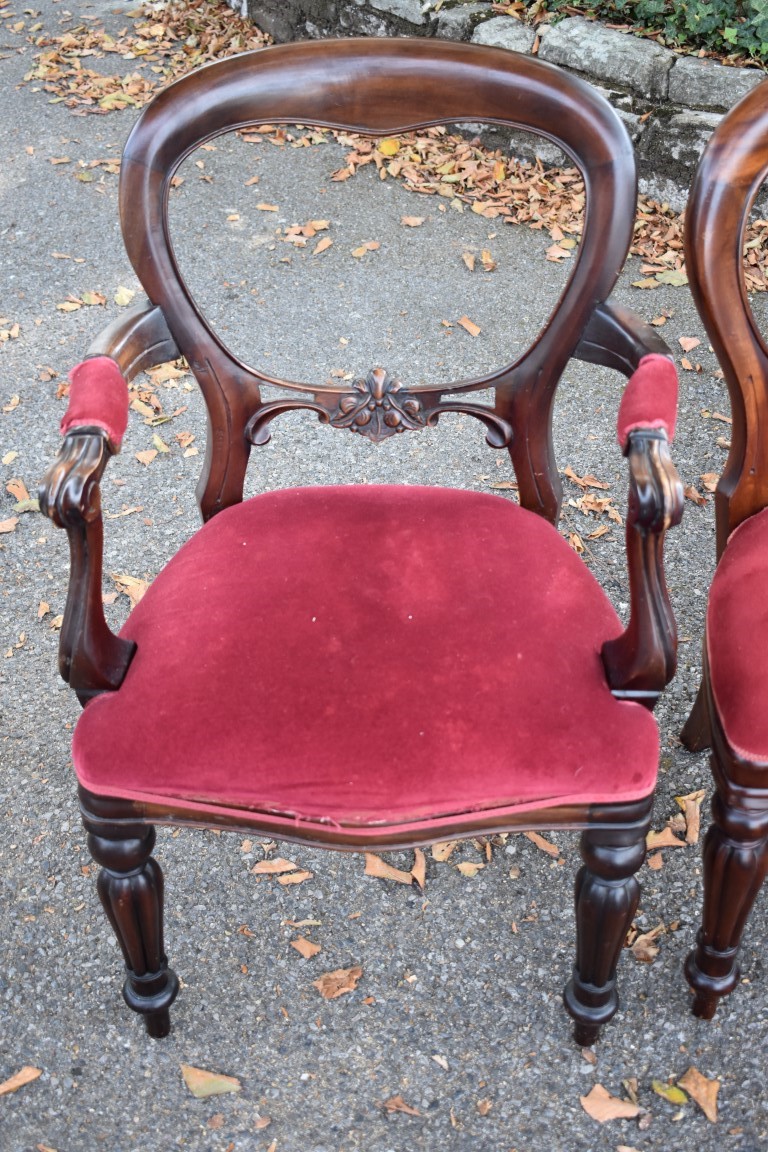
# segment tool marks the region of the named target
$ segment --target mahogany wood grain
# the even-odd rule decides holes
[[[686,215],[685,252],[690,288],[728,385],[732,414],[731,448],[715,494],[717,556],[721,559],[733,529],[768,506],[768,349],[756,325],[747,294],[743,268],[743,247],[750,210],[768,171],[768,82],[754,89],[725,116],[708,143],[693,185]],[[686,962],[685,973],[694,992],[693,1013],[711,1019],[721,998],[733,990],[739,980],[738,951],[743,931],[768,867],[768,764],[750,762],[739,756],[729,744],[710,682],[708,651],[717,660],[716,637],[705,640],[703,680],[682,735],[683,743],[694,752],[711,746],[710,762],[716,790],[712,803],[713,820],[704,843],[704,908],[696,945]],[[744,683],[743,693],[765,692],[765,684]]]
[[[327,425],[378,440],[438,423],[442,413],[466,412],[485,423],[489,444],[510,450],[523,506],[554,523],[559,515],[561,488],[552,445],[552,415],[557,383],[572,356],[630,375],[647,353],[669,354],[658,333],[609,299],[632,239],[636,191],[634,158],[627,133],[607,102],[584,83],[540,61],[498,49],[442,41],[373,39],[287,45],[210,64],[173,84],[145,109],[127,140],[120,173],[120,211],[126,250],[149,298],[108,327],[88,353],[113,357],[126,377],[183,353],[202,390],[208,412],[208,442],[197,495],[204,520],[241,500],[249,452],[267,442],[271,421],[298,407],[310,408]],[[568,282],[548,323],[524,354],[492,374],[444,385],[394,380],[383,366],[364,366],[352,387],[279,379],[234,358],[201,314],[177,266],[169,231],[167,201],[176,169],[196,146],[228,131],[266,123],[303,123],[383,135],[434,125],[468,121],[527,128],[560,147],[581,172],[585,189],[583,231]],[[145,1018],[150,1036],[165,1035],[178,983],[167,965],[162,942],[162,873],[151,855],[155,823],[169,823],[258,833],[337,849],[388,849],[489,832],[559,827],[582,829],[584,866],[577,882],[577,965],[564,997],[581,1043],[591,1043],[616,1009],[615,967],[637,899],[636,872],[644,857],[651,796],[630,804],[582,804],[519,812],[469,811],[438,819],[357,827],[322,821],[301,823],[287,815],[223,807],[213,813],[180,798],[161,805],[107,798],[80,788],[80,802],[92,852],[104,868],[98,889],[129,968],[124,997]],[[603,648],[607,684],[618,696],[651,706],[674,671],[676,637],[662,572],[664,531],[680,517],[680,488],[663,433],[642,429],[630,434],[627,450],[630,490],[627,542],[631,595],[631,620],[623,636]],[[101,604],[101,521],[99,483],[111,451],[103,432],[81,427],[69,434],[42,487],[41,507],[71,537],[72,573],[62,638],[62,672],[83,699],[120,688],[133,648],[108,632]],[[478,403],[472,394],[491,388],[493,404]],[[289,394],[262,398],[276,384]]]

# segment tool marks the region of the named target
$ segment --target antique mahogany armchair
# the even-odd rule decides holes
[[[726,115],[708,143],[698,171],[687,210],[685,249],[689,280],[696,304],[724,373],[730,396],[733,425],[728,461],[717,485],[715,504],[718,561],[707,606],[702,685],[682,737],[692,751],[711,747],[711,763],[716,789],[712,804],[713,821],[704,842],[704,910],[696,946],[686,962],[686,975],[695,993],[693,1013],[711,1019],[720,998],[733,990],[740,976],[736,957],[744,926],[764,879],[768,857],[768,709],[765,702],[768,667],[768,618],[766,614],[766,588],[768,580],[768,348],[756,325],[746,290],[743,263],[745,232],[753,202],[768,171],[768,84],[762,83]]]
[[[683,494],[668,452],[676,411],[676,374],[665,345],[650,327],[607,301],[631,242],[636,194],[633,154],[626,132],[609,105],[583,83],[537,61],[506,51],[437,41],[372,39],[286,45],[212,64],[173,84],[144,110],[126,144],[119,181],[124,244],[149,300],[110,326],[74,371],[61,451],[42,485],[42,508],[70,535],[72,574],[61,639],[60,669],[85,706],[74,736],[74,758],[90,851],[101,866],[98,889],[128,966],[124,996],[155,1038],[166,1034],[178,982],[163,953],[161,871],[151,855],[157,822],[245,830],[326,847],[388,849],[495,831],[560,827],[584,830],[577,893],[578,957],[564,996],[580,1044],[591,1044],[618,1007],[614,972],[635,907],[657,769],[658,735],[651,708],[675,669],[676,633],[663,579],[662,548],[666,528],[680,518]],[[583,173],[586,195],[583,234],[570,279],[553,314],[530,349],[499,372],[450,385],[408,385],[373,367],[352,386],[279,381],[236,360],[199,311],[176,265],[167,218],[168,187],[178,166],[196,145],[226,131],[266,123],[310,124],[387,136],[404,129],[464,121],[525,127],[558,144]],[[100,478],[127,425],[128,383],[138,372],[184,353],[204,395],[209,421],[208,450],[197,493],[204,524],[158,576],[116,637],[102,612]],[[289,489],[241,500],[249,451],[267,441],[272,420],[299,407],[316,412],[321,422],[378,441],[461,411],[483,422],[490,446],[510,450],[522,505],[500,496],[430,487],[360,486]],[[619,407],[618,438],[630,472],[626,537],[632,613],[625,629],[592,574],[555,528],[562,497],[550,430],[557,382],[573,355],[630,376]],[[282,383],[278,398],[262,399],[264,387]]]

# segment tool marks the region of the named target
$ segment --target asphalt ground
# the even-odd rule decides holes
[[[68,568],[65,537],[33,511],[0,539],[1,810],[0,837],[0,1083],[28,1065],[42,1075],[0,1101],[0,1147],[3,1151],[332,1150],[470,1149],[508,1151],[762,1149],[768,1146],[764,1055],[768,1032],[762,943],[768,931],[765,900],[759,901],[743,944],[742,983],[711,1024],[694,1019],[680,966],[694,938],[700,903],[700,845],[663,851],[661,869],[643,868],[638,931],[664,926],[652,964],[627,951],[620,966],[621,1008],[589,1060],[574,1046],[561,998],[573,951],[572,885],[578,862],[577,836],[554,832],[555,859],[521,835],[485,847],[466,842],[445,863],[428,856],[425,891],[363,875],[362,857],[278,845],[271,850],[313,873],[304,883],[285,887],[250,871],[266,850],[257,837],[160,830],[156,854],[167,876],[167,953],[183,982],[168,1040],[153,1043],[121,1000],[121,959],[99,904],[76,804],[69,744],[79,705],[57,676],[54,618],[63,611]],[[340,185],[329,180],[345,153],[333,142],[298,148],[227,141],[189,161],[173,204],[180,263],[201,300],[207,293],[235,350],[288,375],[364,372],[378,362],[413,380],[512,359],[522,332],[529,338],[553,304],[568,268],[545,260],[548,236],[447,209],[365,172]],[[6,22],[0,56],[0,250],[3,316],[20,332],[0,345],[0,521],[15,515],[7,482],[21,478],[31,493],[57,448],[61,382],[98,330],[117,313],[116,291],[140,289],[121,247],[115,173],[78,164],[118,156],[135,113],[77,117],[22,81],[32,52]],[[154,429],[133,412],[126,442],[103,484],[108,520],[105,591],[117,592],[112,572],[148,580],[197,524],[194,491],[205,432],[200,400],[183,375],[154,386],[170,422]],[[505,457],[486,448],[480,428],[467,420],[379,447],[321,428],[310,414],[287,418],[252,462],[251,491],[293,483],[402,481],[489,489],[512,478]],[[706,756],[685,753],[677,739],[698,683],[703,610],[714,559],[713,506],[709,496],[701,506],[687,500],[683,525],[668,537],[667,574],[681,633],[679,672],[658,709],[663,751],[653,827],[660,830],[678,810],[675,797],[711,787]],[[687,358],[702,371],[681,371],[680,417],[674,456],[684,482],[705,491],[700,476],[721,470],[728,398],[686,289],[638,290],[639,261],[630,261],[616,296],[648,318],[667,315],[662,331],[681,362],[680,337],[702,340]],[[556,428],[559,466],[602,479],[622,510],[627,476],[613,433],[620,378],[574,362],[561,385]],[[567,481],[562,531],[579,535],[589,562],[621,612],[627,610],[622,529],[606,517],[579,511],[579,486]],[[677,1079],[691,1066],[721,1082],[718,1124],[712,1125],[694,1103],[671,1104],[651,1084]],[[618,1097],[635,1078],[641,1118],[597,1124],[579,1102],[596,1082]],[[239,1078],[241,1092],[198,1100],[183,1085],[181,1063]],[[124,23],[124,15],[85,4],[43,2],[35,18],[54,31],[95,15]],[[321,258],[284,240],[286,227],[327,218],[334,244]],[[364,969],[356,992],[325,1002],[311,983],[323,972],[354,965]],[[497,270],[469,273],[460,255],[488,248]],[[290,946],[300,930],[322,949],[307,961]],[[57,304],[99,292],[107,302],[63,311]],[[143,466],[134,453],[153,450],[158,433],[170,449]],[[116,624],[129,608],[122,593],[107,610]],[[465,314],[483,329],[475,339],[456,323]],[[391,862],[410,869],[413,853],[397,853]],[[370,240],[381,246],[355,258],[350,252]],[[403,215],[426,218],[418,228],[400,224]],[[419,1115],[391,1109],[397,1096]],[[485,865],[472,877],[458,863]],[[255,196],[279,211],[256,210]]]

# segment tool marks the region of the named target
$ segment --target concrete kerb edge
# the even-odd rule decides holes
[[[454,3],[450,8],[418,0],[234,0],[228,2],[280,42],[296,39],[357,35],[433,36],[498,46],[526,53],[536,52],[540,58],[578,74],[602,91],[622,117],[636,149],[641,190],[682,209],[690,182],[707,139],[725,111],[767,76],[756,68],[736,68],[705,59],[679,55],[653,42],[577,17],[569,17],[554,26],[542,24],[536,31],[509,16],[496,14],[491,3]]]

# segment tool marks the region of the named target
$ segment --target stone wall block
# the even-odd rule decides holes
[[[547,61],[624,88],[651,99],[662,99],[667,97],[669,73],[674,59],[671,53],[652,42],[609,29],[580,17],[569,17],[549,29],[540,46],[539,56]]]
[[[504,48],[523,53],[530,53],[536,37],[535,31],[530,27],[521,23],[513,18],[501,15],[484,21],[475,28],[471,38],[472,42],[480,44]]]
[[[691,57],[677,57],[669,75],[669,98],[672,103],[699,109],[726,111],[758,84],[766,79],[766,74],[755,69],[724,66],[713,61]]]

